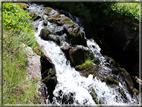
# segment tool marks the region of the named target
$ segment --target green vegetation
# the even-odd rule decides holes
[[[27,12],[20,8],[21,7],[17,5],[12,3],[3,3],[3,50],[3,97],[3,104],[38,104],[38,93],[36,93],[37,85],[36,86],[38,78],[29,77],[28,79],[26,68],[27,68],[28,57],[27,59],[27,53],[22,45],[23,43],[30,47],[34,50],[35,48],[38,49],[37,43],[34,37],[34,33],[32,29],[31,30],[32,24],[32,23],[29,19],[30,17]],[[39,51],[36,53],[39,54]]]
[[[115,3],[115,4],[110,7],[114,10],[112,11],[114,11],[122,15],[124,15],[130,17],[134,19],[139,20],[140,12],[140,6],[139,5],[141,4],[137,3]]]
[[[107,77],[106,79],[109,85],[110,84],[119,84],[119,82],[118,81],[111,78],[112,77]]]
[[[91,71],[93,68],[93,64],[91,60],[89,59],[88,59],[84,61],[86,62],[80,65],[78,65],[74,68],[76,68],[76,70],[86,70],[86,69]]]

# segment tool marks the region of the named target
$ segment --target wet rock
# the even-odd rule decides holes
[[[61,89],[58,93],[58,97],[57,95],[56,98],[57,101],[62,103],[63,104],[73,104],[74,102],[74,97],[75,93],[71,92],[67,94],[64,93],[64,95],[62,90]]]
[[[59,45],[60,45],[60,37],[56,35],[52,34],[49,34],[47,38],[47,40],[53,41],[54,42]]]
[[[121,97],[125,103],[126,103],[128,99],[127,98],[125,93],[122,87],[119,87],[118,90],[119,94],[120,92]]]
[[[84,54],[86,54],[83,48],[77,47],[75,47],[69,50],[69,54],[71,65],[72,66],[80,65],[80,64],[84,63],[86,58],[85,57],[86,55]]]
[[[81,31],[80,28],[78,28],[72,24],[65,24],[64,26],[66,30],[68,35],[68,39],[69,39],[71,44],[74,45],[80,45],[87,46],[86,39],[86,38]]]
[[[65,32],[65,30],[63,26],[56,26],[55,29],[55,34],[59,35],[63,35]]]
[[[106,80],[107,80],[107,84],[119,84],[119,82],[118,81],[111,78],[112,77],[107,77]]]
[[[112,73],[116,75],[118,75],[120,71],[118,68],[112,68]]]
[[[100,64],[100,60],[99,59],[95,57],[93,60],[93,64],[94,63],[98,65]]]
[[[48,35],[51,34],[50,30],[46,28],[43,28],[41,31],[39,36],[43,39],[46,40],[48,40]]]
[[[47,87],[47,89],[49,97],[50,102],[52,102],[53,98],[53,92],[57,83],[56,70],[54,65],[52,61],[48,55],[42,50],[41,59],[40,57],[41,66],[41,70],[42,80],[45,84]]]
[[[92,89],[90,93],[92,97],[96,104],[99,104],[99,101],[97,99],[97,95],[94,89]]]
[[[34,21],[42,17],[40,16],[35,12],[33,12],[29,15],[33,18],[31,19],[34,20]]]
[[[59,48],[61,48],[61,49],[65,54],[67,59],[69,60],[69,50],[73,48],[70,46],[64,46]]]
[[[125,81],[127,85],[128,89],[128,90],[131,94],[134,87],[133,81],[132,80],[129,74],[124,68],[120,68],[121,72],[120,72]]]
[[[49,25],[48,24],[48,23],[45,19],[43,22],[44,27],[45,26]]]

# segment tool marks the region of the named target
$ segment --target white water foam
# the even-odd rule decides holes
[[[87,44],[90,49],[91,49],[95,56],[96,57],[100,60],[100,62],[99,66],[100,66],[107,70],[107,71],[111,71],[111,69],[107,67],[106,68],[106,64],[110,64],[108,63],[107,63],[105,59],[102,55],[100,51],[101,51],[101,48],[97,45],[99,44],[95,43],[93,39],[89,39],[91,40],[87,40]]]

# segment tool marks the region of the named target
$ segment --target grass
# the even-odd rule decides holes
[[[27,41],[22,41],[22,38],[18,36],[20,35],[18,34],[14,34],[5,30],[4,29],[3,44],[3,104],[38,104],[38,101],[35,99],[38,95],[38,93],[35,93],[36,87],[36,79],[26,78],[28,77],[26,69],[28,64],[27,61],[28,63],[27,53],[21,45],[23,43]],[[33,96],[34,94],[34,98]],[[20,41],[22,42],[19,42]]]
[[[26,24],[31,26],[31,22],[27,19],[30,17],[28,16],[27,16],[28,18],[20,19],[21,22],[16,22],[18,20],[19,20],[19,19],[15,18],[14,17],[18,14],[17,18],[18,17],[21,18],[21,17],[23,10],[17,5],[11,3],[2,4],[5,6],[5,7],[3,11],[5,15],[2,17],[4,17],[3,24],[3,49],[2,53],[3,57],[2,63],[3,67],[3,76],[2,80],[3,88],[3,104],[38,104],[39,98],[38,100],[37,86],[38,78],[32,78],[28,76],[26,69],[28,65],[28,60],[27,53],[21,44],[23,44],[23,43],[28,46],[29,46],[36,52],[34,49],[38,49],[38,45],[36,41],[34,36],[34,32],[32,31],[31,27],[27,26],[26,28],[24,24],[21,23],[27,22],[26,23]],[[8,23],[7,20],[10,18],[14,19],[12,21]],[[15,6],[15,8],[9,9],[7,8]],[[18,23],[16,25],[11,24],[14,22]],[[19,29],[17,26],[19,23],[20,27]],[[8,13],[12,13],[7,16]],[[40,56],[40,52],[36,54],[39,54]],[[28,15],[26,14],[28,13],[24,13],[24,14]],[[16,11],[14,10],[17,9]]]

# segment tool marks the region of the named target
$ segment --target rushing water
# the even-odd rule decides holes
[[[98,79],[100,78],[93,78],[93,75],[89,75],[87,78],[83,76],[77,71],[72,67],[69,65],[71,64],[66,62],[68,61],[66,58],[64,54],[58,45],[52,41],[46,41],[40,38],[39,35],[42,28],[44,28],[43,24],[43,20],[39,19],[34,22],[35,36],[36,38],[38,43],[48,55],[51,59],[54,64],[55,64],[57,80],[58,82],[53,93],[54,94],[53,101],[52,103],[55,104],[60,105],[64,103],[66,104],[75,104],[73,105],[79,104],[92,105],[96,105],[96,104],[92,97],[90,93],[92,90],[93,89],[95,90],[97,98],[97,100],[103,104],[129,104],[136,101],[132,98],[124,86],[123,86],[120,82],[118,86],[113,88],[105,84],[107,83],[103,82],[102,82]],[[96,57],[98,57],[100,61],[100,65],[98,66],[101,66],[109,71],[111,71],[111,69],[105,66],[106,63],[104,58],[101,54],[100,51],[100,47],[92,40],[87,40],[87,44],[90,49],[91,49],[95,56]],[[35,4],[33,6],[32,4],[29,8],[30,11],[34,11],[36,9],[39,13],[38,8],[41,12],[42,8],[43,10],[46,9],[42,6],[39,6]],[[120,95],[119,90],[120,86],[123,90],[124,88],[125,98],[124,98]],[[46,27],[49,29],[54,29],[55,26],[52,23],[48,22],[48,24]],[[79,24],[79,18],[76,17],[76,20]],[[64,43],[61,45],[65,45],[64,42],[65,41],[61,41]],[[82,30],[84,29],[82,25]],[[40,13],[43,14],[43,11]],[[46,17],[48,16],[44,16],[42,17]],[[126,99],[126,101],[123,100]],[[35,29],[38,28],[37,30]],[[64,98],[64,102],[63,101]]]

